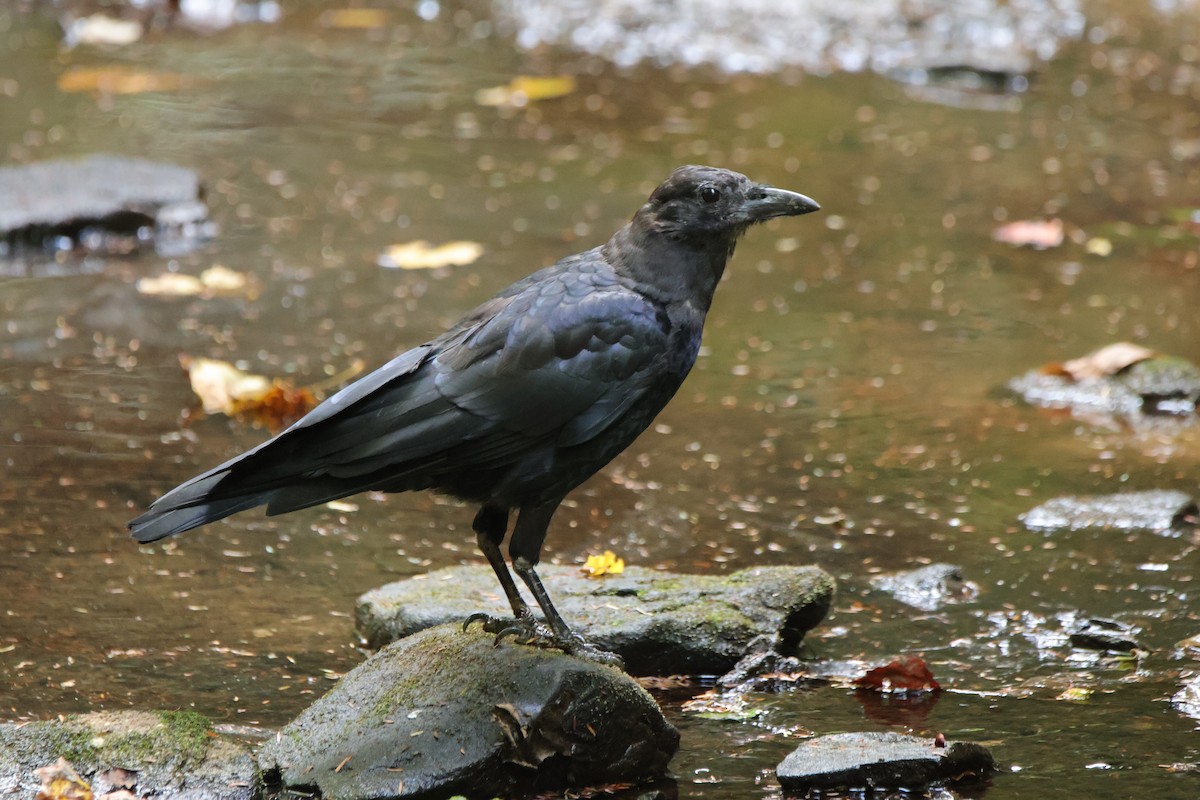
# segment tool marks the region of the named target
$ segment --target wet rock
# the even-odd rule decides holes
[[[771,72],[794,66],[815,73],[870,70],[886,73],[901,69],[969,71],[985,77],[1000,74],[999,84],[1008,86],[1009,77],[1029,72],[1037,63],[1052,56],[1065,41],[1077,39],[1084,31],[1084,16],[1077,0],[985,0],[971,3],[882,1],[865,3],[819,0],[779,3],[768,0],[707,0],[649,3],[632,0],[537,0],[533,2],[496,1],[498,21],[514,30],[518,45],[529,50],[544,44],[564,46],[601,56],[623,67],[642,61],[690,65],[711,64],[730,72]]]
[[[1146,649],[1133,637],[1135,631],[1133,627],[1115,620],[1100,618],[1089,618],[1076,623],[1069,634],[1069,642],[1073,647],[1107,653],[1127,653]]]
[[[125,788],[137,797],[168,797],[180,800],[248,800],[256,796],[257,770],[250,745],[240,740],[215,734],[209,720],[192,712],[104,711],[41,722],[0,724],[0,795],[34,796],[40,783],[35,771],[64,757],[92,787],[95,796]]]
[[[744,570],[725,576],[680,575],[635,567],[598,579],[584,577],[576,567],[545,565],[540,571],[559,610],[577,631],[602,648],[621,655],[631,675],[722,673],[734,665],[757,635],[778,635],[783,653],[792,651],[804,635],[824,618],[832,598],[834,582],[828,574],[816,567],[763,567]],[[432,626],[461,621],[474,612],[502,614],[508,611],[490,569],[484,566],[449,568],[375,589],[360,597],[357,604],[358,628],[370,646],[376,647]]]
[[[1030,404],[1051,408],[1066,408],[1078,413],[1100,413],[1130,417],[1160,414],[1184,416],[1195,414],[1200,396],[1200,368],[1185,359],[1161,354],[1135,362],[1108,375],[1097,375],[1079,379],[1056,371],[1034,370],[1011,381],[1008,386]]]
[[[948,742],[888,732],[839,733],[817,737],[803,742],[777,766],[777,776],[785,792],[798,795],[814,790],[842,788],[855,789],[894,788],[914,789],[937,783],[955,782],[968,777],[983,777],[995,771],[997,766],[990,752],[981,745],[967,742]]]
[[[0,259],[16,258],[38,250],[71,250],[107,254],[131,252],[150,244],[167,253],[183,252],[213,234],[199,176],[191,170],[173,165],[113,155],[95,155],[79,160],[48,161],[22,166],[0,168]]]
[[[961,568],[956,565],[941,563],[935,563],[920,568],[876,577],[871,581],[874,588],[889,593],[900,602],[921,610],[933,611],[947,604],[972,600],[978,595],[978,586],[964,579]]]
[[[651,696],[621,671],[557,652],[509,643],[496,648],[492,637],[475,628],[465,634],[456,623],[428,630],[391,644],[343,677],[337,686],[265,744],[258,755],[270,787],[320,793],[333,800],[461,794],[486,797],[529,790],[534,787],[579,786],[618,781],[635,782],[661,776],[678,745],[679,733],[665,721]]]
[[[1180,689],[1172,698],[1171,702],[1174,707],[1183,714],[1195,720],[1200,720],[1200,674],[1196,674],[1186,681]]]
[[[1088,528],[1103,528],[1119,530],[1149,530],[1161,533],[1193,526],[1200,510],[1193,498],[1181,492],[1165,490],[1153,490],[1094,496],[1070,496],[1053,499],[1026,512],[1020,518],[1028,529],[1036,531],[1073,530]]]

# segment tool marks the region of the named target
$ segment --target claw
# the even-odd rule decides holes
[[[473,622],[481,622],[486,627],[487,624],[492,618],[488,613],[478,612],[470,615],[463,623],[462,629],[465,633]]]
[[[496,635],[492,645],[499,647],[502,641],[509,636],[516,636],[529,633],[526,629],[518,625],[511,625],[500,630]],[[520,642],[519,638],[517,641]]]

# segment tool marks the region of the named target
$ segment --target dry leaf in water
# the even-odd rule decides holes
[[[276,432],[301,417],[316,405],[316,399],[309,389],[298,389],[287,382],[245,372],[224,361],[182,355],[179,363],[188,374],[192,389],[201,400],[204,411],[209,414],[219,413],[248,420]]]
[[[383,27],[388,23],[388,17],[387,12],[381,9],[361,8],[345,8],[326,11],[320,18],[320,22],[324,27],[340,29],[371,29]]]
[[[914,692],[937,691],[941,688],[924,660],[914,655],[904,655],[886,665],[869,670],[862,676],[854,680],[853,684],[856,688],[884,692]]]
[[[257,289],[247,275],[230,269],[222,265],[215,265],[202,272],[199,277],[175,273],[167,273],[157,276],[142,278],[137,281],[136,288],[140,294],[169,297],[244,295],[252,299],[257,295]]]
[[[411,269],[430,269],[453,265],[466,265],[474,262],[482,255],[484,248],[478,243],[467,241],[453,241],[435,247],[425,240],[419,240],[408,243],[390,246],[377,260],[379,266],[390,268]]]
[[[581,568],[587,577],[600,577],[607,574],[621,574],[624,569],[624,561],[611,551],[606,551],[601,555],[588,556],[586,562]]]
[[[1047,364],[1042,371],[1048,374],[1060,374],[1071,378],[1076,381],[1092,380],[1110,377],[1133,364],[1155,357],[1157,353],[1139,345],[1127,342],[1119,342],[1104,347],[1085,356],[1060,363]]]
[[[577,87],[575,79],[570,76],[554,76],[548,77],[518,76],[506,85],[479,90],[475,97],[477,104],[487,106],[524,106],[533,101],[557,98],[573,93]]]
[[[188,79],[181,75],[172,73],[154,73],[137,71],[127,67],[113,66],[98,68],[78,68],[70,70],[59,77],[57,85],[62,92],[84,92],[93,91],[105,94],[136,94],[148,92],[162,92],[180,89],[188,83]]]
[[[93,800],[93,793],[90,787],[79,775],[70,763],[64,758],[60,757],[54,764],[39,768],[34,772],[42,782],[35,800]]]
[[[1018,221],[1006,224],[993,231],[993,240],[1016,246],[1029,246],[1039,250],[1060,246],[1064,240],[1064,225],[1060,218],[1040,221]]]

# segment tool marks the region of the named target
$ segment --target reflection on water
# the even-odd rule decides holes
[[[1000,776],[988,797],[1178,794],[1188,775],[1157,765],[1200,761],[1189,722],[1164,703],[1189,663],[1172,646],[1194,632],[1194,540],[1135,532],[1028,533],[1016,516],[1052,496],[1158,488],[1195,492],[1197,431],[1140,431],[1021,406],[1001,388],[1012,375],[1122,339],[1198,360],[1196,234],[1171,213],[1195,203],[1195,52],[1185,32],[1105,22],[1106,33],[1070,45],[1004,110],[928,104],[880,76],[841,75],[792,81],[640,66],[624,71],[567,51],[518,52],[468,5],[424,19],[390,8],[384,28],[327,28],[318,8],[302,8],[275,25],[243,27],[206,37],[163,33],[124,48],[59,50],[57,27],[45,16],[0,11],[0,146],[10,162],[111,151],[179,163],[202,173],[221,236],[196,254],[103,260],[0,282],[0,622],[0,709],[11,718],[103,707],[193,707],[221,720],[279,725],[358,661],[350,614],[355,595],[390,579],[460,562],[477,563],[468,509],[435,496],[356,497],[353,509],[317,509],[268,520],[251,512],[158,547],[136,548],[122,527],[153,495],[257,442],[265,435],[218,418],[194,419],[179,353],[227,359],[256,372],[314,385],[360,358],[374,366],[427,337],[520,275],[603,240],[677,163],[715,162],[818,198],[826,211],[803,225],[768,224],[743,241],[716,300],[698,368],[653,429],[563,506],[548,544],[549,558],[569,564],[610,548],[632,563],[711,573],[761,563],[818,562],[843,581],[835,611],[809,643],[814,656],[875,662],[922,651],[949,694],[909,727],[991,742],[1000,760],[1022,771]],[[765,696],[759,722],[720,725],[672,711],[685,736],[674,766],[686,797],[742,797],[794,745],[782,730],[833,732],[880,725],[843,691],[817,689]],[[953,561],[981,591],[974,601],[923,613],[871,592],[873,575],[936,561]],[[1078,662],[1053,636],[1063,615],[1112,617],[1135,626],[1150,654],[1135,662]],[[136,279],[173,270],[195,275],[216,263],[256,277],[258,297],[170,298],[139,296]],[[178,90],[126,95],[59,92],[56,81],[67,69],[112,64],[190,76]],[[389,245],[415,240],[480,242],[486,253],[472,266],[419,271],[382,270],[375,261]],[[990,239],[999,223],[1048,216],[1113,243],[1111,256],[1089,255],[1080,235],[1049,251],[1015,249]],[[523,108],[480,108],[474,94],[523,74],[577,74],[576,93]],[[1087,702],[1056,700],[1066,684],[1095,690]]]

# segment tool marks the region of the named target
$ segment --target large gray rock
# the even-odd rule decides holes
[[[98,795],[111,790],[129,789],[137,797],[168,797],[174,800],[250,800],[257,795],[257,768],[248,743],[215,734],[207,718],[192,712],[106,711],[30,723],[0,723],[0,796],[34,797],[40,783],[35,771],[65,758]]]
[[[678,732],[666,722],[651,696],[621,671],[557,652],[509,643],[499,647],[477,627],[465,634],[457,624],[431,629],[389,645],[343,677],[339,684],[264,745],[259,756],[269,787],[319,792],[334,800],[462,794],[488,797],[527,790],[535,786],[572,786],[651,779],[662,774],[678,745]]]
[[[681,575],[630,566],[622,573],[596,579],[584,577],[576,567],[547,565],[540,570],[557,608],[576,630],[602,649],[620,654],[630,675],[724,673],[744,655],[752,639],[763,634],[778,637],[780,650],[788,653],[828,612],[834,589],[833,578],[815,566],[757,567],[722,576]],[[356,610],[359,629],[370,646],[377,647],[435,625],[462,621],[475,612],[511,614],[491,570],[485,566],[449,568],[383,586],[359,597]]]
[[[192,170],[179,166],[114,155],[93,155],[82,159],[46,161],[27,165],[0,168],[0,257],[13,255],[23,246],[40,246],[48,242],[61,249],[57,239],[66,239],[72,246],[97,251],[119,249],[112,237],[120,240],[120,250],[137,246],[147,233],[172,250],[186,250],[188,242],[212,235],[199,176]]]
[[[804,741],[777,766],[777,776],[784,791],[790,794],[801,794],[814,790],[841,788],[858,789],[891,788],[919,788],[934,783],[948,782],[970,776],[983,777],[997,769],[990,753],[981,745],[965,742],[936,742],[932,739],[886,732],[829,734]]]
[[[1162,533],[1194,525],[1199,512],[1195,499],[1185,493],[1169,490],[1151,490],[1092,496],[1067,496],[1050,500],[1023,514],[1020,518],[1028,529],[1036,531],[1075,530],[1090,528],[1104,528],[1116,530],[1149,530]]]

